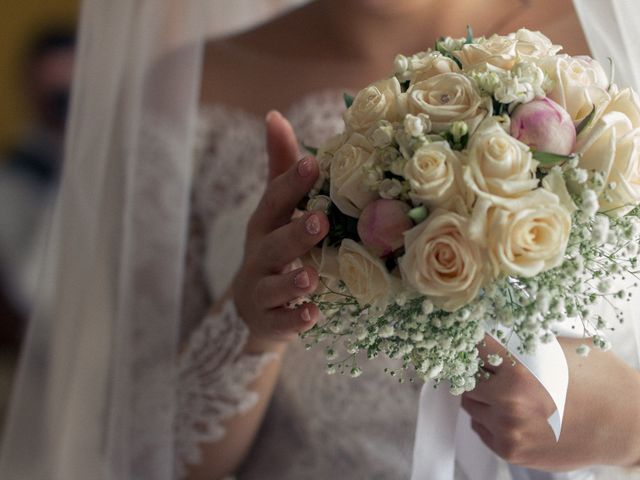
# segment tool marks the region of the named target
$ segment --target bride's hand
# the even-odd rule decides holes
[[[462,406],[472,416],[472,427],[488,447],[511,464],[549,471],[566,471],[597,464],[625,466],[640,465],[640,374],[612,354],[593,349],[587,357],[577,356],[575,349],[583,340],[560,338],[569,368],[569,385],[561,436],[557,443],[546,419],[556,410],[553,401],[534,376],[519,363],[513,366],[508,358],[498,367],[488,367],[494,372],[488,380],[480,382],[476,389],[463,395]],[[483,358],[490,353],[498,353],[504,356],[504,348],[491,338],[486,336],[486,347],[480,347]]]
[[[292,263],[324,238],[329,229],[328,218],[321,212],[310,212],[292,219],[296,206],[313,186],[319,174],[318,165],[312,157],[299,158],[296,138],[289,124],[280,114],[273,112],[267,116],[267,143],[269,158],[269,181],[263,196],[248,225],[245,251],[243,263],[233,283],[232,293],[238,312],[250,329],[249,349],[256,351],[276,350],[280,348],[300,332],[310,329],[318,319],[319,311],[316,305],[309,303],[290,309],[286,304],[314,291],[317,287],[318,277],[316,270],[309,266],[293,268]]]

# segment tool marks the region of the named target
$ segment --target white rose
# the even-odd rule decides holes
[[[361,306],[374,305],[382,309],[386,308],[392,291],[392,279],[385,266],[381,260],[370,253],[361,245],[350,239],[343,239],[338,252],[338,260],[340,277],[349,291]]]
[[[323,295],[323,300],[330,301],[338,301],[344,298],[343,295],[331,293],[340,291],[339,285],[341,281],[338,258],[338,249],[328,245],[328,241],[324,241],[321,247],[315,247],[310,250],[308,255],[302,258],[302,264],[312,266],[317,270],[320,281],[318,287],[315,293]]]
[[[540,202],[541,195],[535,195],[536,201],[531,201],[529,207],[513,211],[501,208],[494,209],[490,212],[487,231],[488,239],[489,256],[495,269],[508,275],[524,277],[532,277],[544,271],[557,267],[562,263],[571,230],[571,218],[568,212],[558,201],[554,195],[547,195],[548,202]]]
[[[423,52],[409,58],[409,70],[406,74],[413,84],[443,73],[459,72],[460,69],[454,60],[441,54],[440,52]]]
[[[462,64],[464,70],[470,70],[478,66],[487,64],[502,70],[511,70],[515,64],[518,58],[517,45],[517,41],[511,38],[502,36],[496,34],[486,39],[481,39],[476,42],[462,46],[462,49],[454,54]]]
[[[558,197],[560,203],[570,214],[577,210],[577,208],[568,190],[561,168],[558,166],[554,166],[547,175],[543,178],[542,182],[543,188],[554,194]]]
[[[466,233],[468,218],[456,213],[437,210],[424,221],[405,234],[405,255],[398,260],[403,280],[420,293],[429,297],[435,305],[447,311],[454,311],[466,305],[476,297],[485,280],[483,265],[483,255],[478,245],[467,238]]]
[[[410,114],[418,115],[422,113],[428,115],[431,121],[431,130],[437,133],[447,131],[454,121],[464,121],[468,124],[470,132],[473,132],[478,125],[487,115],[491,108],[490,99],[481,97],[473,82],[464,75],[457,73],[444,73],[412,85],[407,92],[407,108]]]
[[[346,141],[348,137],[344,132],[333,136],[319,148],[316,156],[322,178],[328,178],[330,165],[334,154]]]
[[[468,156],[466,164],[463,168],[463,177],[466,184],[476,195],[487,200],[492,204],[503,205],[526,194],[537,187],[538,181],[535,174],[538,163],[533,157],[528,146],[510,136],[495,119],[491,118],[482,124],[470,141],[467,147]]]
[[[623,90],[617,94],[605,109],[602,115],[578,140],[577,149],[579,156],[579,166],[583,169],[601,171],[606,180],[599,194],[600,211],[613,216],[623,216],[640,202],[640,99],[632,90]],[[612,189],[607,187],[612,184],[616,187]]]
[[[401,92],[401,88],[398,80],[394,77],[378,81],[360,91],[355,97],[352,105],[348,108],[344,114],[344,120],[347,128],[354,132],[365,133],[380,120],[385,120],[392,121],[397,120],[400,115],[398,102]]]
[[[608,82],[602,66],[597,62],[587,57],[570,57],[566,55],[558,55],[544,58],[538,64],[549,77],[553,84],[552,90],[546,95],[565,109],[576,123],[581,121],[590,114],[594,106],[598,107],[608,102],[610,98],[607,92]]]
[[[373,147],[363,135],[353,134],[346,143],[339,148],[333,156],[330,166],[330,198],[342,213],[357,218],[364,207],[377,198],[377,194],[369,189],[366,185],[368,173],[367,167],[373,155]]]
[[[409,195],[416,203],[422,203],[431,208],[441,207],[445,208],[454,195],[460,195],[461,162],[456,151],[455,153],[446,141],[441,141],[426,144],[419,148],[407,162],[404,168],[403,176],[409,182],[410,190]]]
[[[518,30],[515,34],[511,34],[508,36],[516,41],[516,50],[519,56],[524,59],[533,59],[556,55],[562,48],[562,46],[553,44],[550,39],[540,32],[538,31],[533,31],[523,28]]]

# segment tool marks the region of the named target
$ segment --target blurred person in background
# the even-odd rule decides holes
[[[37,278],[37,268],[39,253],[42,249],[46,227],[57,189],[59,172],[61,167],[64,134],[74,59],[74,34],[71,28],[57,26],[44,28],[34,38],[23,61],[22,82],[25,96],[30,108],[31,122],[20,141],[0,158],[0,319],[0,341],[3,347],[17,348],[32,304]]]

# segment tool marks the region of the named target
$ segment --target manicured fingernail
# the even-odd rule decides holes
[[[299,175],[302,177],[308,177],[311,173],[312,169],[311,160],[310,158],[304,158],[298,162],[297,170]]]
[[[305,222],[305,228],[307,232],[311,235],[317,235],[320,231],[320,227],[321,229],[319,218],[315,215],[310,215]]]
[[[307,308],[303,308],[301,311],[301,317],[304,322],[309,322],[312,320],[308,309]]]
[[[268,123],[273,120],[273,118],[279,113],[275,110],[271,110],[266,114],[265,121]]]
[[[305,289],[309,287],[310,285],[310,281],[309,276],[307,272],[303,270],[294,277],[294,282],[295,286],[301,289]]]

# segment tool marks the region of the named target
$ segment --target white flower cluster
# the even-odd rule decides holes
[[[600,65],[588,58],[557,54],[560,49],[541,33],[522,30],[510,35],[475,39],[441,39],[434,50],[394,58],[394,75],[371,84],[346,101],[345,130],[317,150],[321,175],[307,206],[327,213],[332,226],[328,237],[306,260],[318,270],[322,286],[313,297],[326,319],[305,335],[310,345],[327,342],[328,371],[360,375],[355,359],[359,352],[402,359],[404,369],[412,368],[418,376],[438,382],[447,380],[456,394],[472,389],[482,369],[476,346],[488,330],[503,340],[505,329],[520,338],[523,351],[532,352],[538,343],[551,341],[558,323],[578,317],[595,348],[610,348],[604,334],[612,320],[600,318],[593,307],[600,301],[624,300],[628,293],[612,290],[617,276],[636,271],[640,210],[640,101],[634,92],[609,85]],[[493,355],[488,362],[495,367],[503,359]]]

